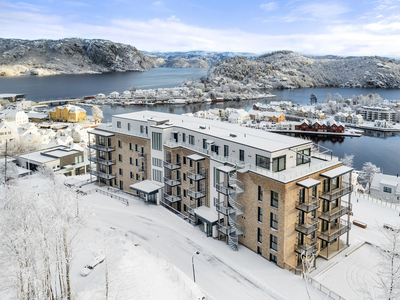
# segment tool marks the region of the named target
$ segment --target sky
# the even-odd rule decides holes
[[[295,0],[285,1],[193,0],[176,0],[138,1],[134,0],[72,1],[55,0],[5,1],[0,0],[0,37],[28,39],[95,38],[106,39],[116,42],[130,44],[141,50],[152,51],[189,51],[193,50],[216,51],[250,52],[259,54],[279,50],[291,50],[302,54],[356,56],[371,55],[399,57],[400,41],[400,0],[387,0],[307,1]]]

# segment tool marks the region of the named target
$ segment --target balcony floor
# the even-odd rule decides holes
[[[335,242],[330,244],[326,247],[320,250],[319,255],[321,257],[328,260],[332,259],[334,257],[348,247],[342,240],[338,239],[339,240]],[[338,248],[339,245],[339,250]]]

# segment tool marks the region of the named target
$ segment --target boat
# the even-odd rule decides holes
[[[187,100],[183,99],[169,99],[168,102],[168,104],[177,105],[183,105],[187,104]]]

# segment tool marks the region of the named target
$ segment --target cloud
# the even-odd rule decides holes
[[[292,9],[290,14],[292,17],[292,19],[296,19],[296,16],[299,17],[301,16],[312,19],[331,19],[350,11],[350,9],[338,3],[308,3],[306,4],[302,4]]]
[[[12,8],[18,10],[26,10],[30,11],[35,12],[45,11],[46,9],[45,7],[28,3],[24,2],[18,2],[14,3],[6,2],[1,3],[1,4],[7,7]]]
[[[75,7],[89,7],[92,6],[84,2],[76,1],[65,1],[64,4]]]
[[[260,8],[267,12],[275,10],[278,8],[279,8],[279,4],[276,2],[268,2],[270,3],[265,3],[260,5]]]
[[[179,19],[175,17],[177,16],[173,15],[168,18],[166,19],[169,21],[176,22],[180,22],[180,19]]]

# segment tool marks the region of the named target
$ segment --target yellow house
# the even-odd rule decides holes
[[[50,119],[56,121],[67,122],[71,122],[73,123],[81,121],[86,120],[86,110],[77,106],[70,105],[66,105],[64,106],[58,106],[54,108],[54,109],[50,111]]]

